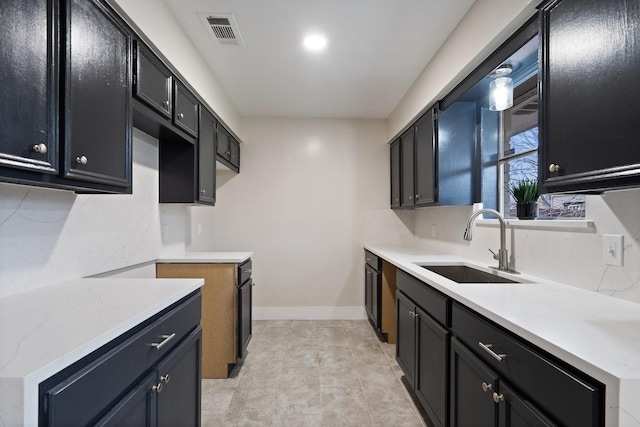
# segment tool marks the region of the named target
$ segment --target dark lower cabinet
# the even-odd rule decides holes
[[[83,426],[87,425],[114,426],[128,425],[135,426],[200,426],[200,394],[202,331],[200,326],[201,308],[201,295],[198,291],[91,354],[40,384],[40,426]]]
[[[468,426],[491,427],[497,427],[497,407],[492,398],[493,391],[497,390],[498,377],[481,362],[454,337],[451,341],[451,425],[462,427]]]
[[[242,284],[238,289],[238,316],[237,320],[238,324],[238,358],[240,359],[244,357],[246,349],[252,336],[252,292],[253,282],[250,278]]]
[[[365,250],[365,309],[368,318],[382,342],[388,340],[387,333],[382,331],[382,263],[380,258],[367,250]]]
[[[64,92],[64,100],[62,137],[64,157],[64,177],[128,188],[131,186],[132,91],[131,36],[127,27],[109,10],[102,3],[83,0],[66,0],[66,19],[65,32],[66,36]]]
[[[457,339],[453,338],[451,342],[451,425],[460,427],[469,426],[506,427],[550,427],[556,425],[531,403],[523,398],[511,387],[481,361]]]
[[[406,381],[412,388],[434,426],[448,426],[449,352],[449,344],[450,332],[436,321],[419,306],[399,290],[396,295],[397,299],[397,322],[398,328],[396,349],[397,360],[404,373]]]

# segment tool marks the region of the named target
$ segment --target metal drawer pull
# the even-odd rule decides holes
[[[152,343],[151,346],[156,348],[156,350],[159,350],[176,336],[175,332],[169,335],[162,335],[162,339],[164,339],[159,343]]]
[[[170,104],[170,101],[166,100],[162,103],[165,108],[168,108]]]
[[[489,384],[483,381],[482,384],[482,388],[484,392],[488,392],[488,391],[492,390],[492,384]]]
[[[501,362],[508,356],[505,354],[501,354],[495,353],[492,349],[493,345],[491,344],[483,344],[482,342],[478,342],[479,346],[488,353],[495,359],[499,362]]]
[[[504,401],[504,396],[503,394],[499,394],[496,392],[494,392],[492,396],[495,403],[499,403],[503,401]]]
[[[182,119],[184,118],[184,114],[182,113],[178,113],[177,116],[178,119]]]
[[[163,387],[162,383],[158,383],[157,385],[152,386],[152,391],[159,393],[161,393]]]
[[[163,382],[167,384],[170,382],[170,375],[168,372],[167,374],[160,377],[161,381],[165,381]]]
[[[243,273],[251,273],[252,271],[252,269],[243,269]]]

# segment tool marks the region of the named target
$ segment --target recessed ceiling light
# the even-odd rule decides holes
[[[313,34],[305,37],[303,43],[306,49],[310,51],[318,51],[322,50],[326,47],[327,43],[327,39],[323,35],[317,34]]]

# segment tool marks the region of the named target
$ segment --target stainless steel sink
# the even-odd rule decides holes
[[[457,283],[519,283],[519,282],[500,276],[463,265],[421,265],[422,267]]]

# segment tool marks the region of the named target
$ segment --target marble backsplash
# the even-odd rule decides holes
[[[0,183],[0,296],[21,292],[69,280],[148,261],[157,258],[162,250],[161,227],[163,223],[175,224],[175,238],[171,233],[167,242],[184,250],[184,210],[175,213],[175,208],[158,205],[158,148],[156,140],[135,129],[133,145],[133,195],[87,195],[64,191]]]
[[[509,227],[507,247],[515,259],[515,269],[532,275],[634,302],[640,303],[640,218],[640,189],[607,192],[602,195],[587,195],[587,220],[593,221],[596,227],[552,228],[540,224],[530,227]],[[496,265],[488,249],[496,250],[499,246],[499,232],[497,226],[475,226],[473,242],[466,242],[462,238],[467,219],[472,212],[472,206],[457,207],[432,207],[420,209],[387,213],[372,211],[365,215],[365,243],[392,245],[409,244],[429,252],[458,255],[491,265]],[[624,240],[623,267],[606,265],[602,262],[603,234],[621,234]]]

